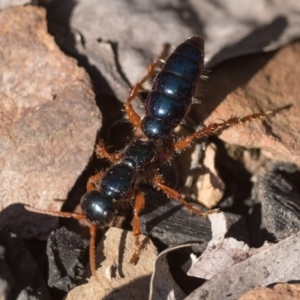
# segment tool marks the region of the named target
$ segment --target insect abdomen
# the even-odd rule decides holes
[[[145,106],[146,110],[146,115],[142,122],[142,129],[146,136],[151,139],[160,139],[169,135],[177,125],[181,122],[188,112],[192,103],[192,99],[198,84],[203,68],[204,50],[203,52],[204,43],[203,39],[199,37],[194,37],[189,39],[177,47],[174,52],[166,61],[161,71],[157,76],[154,81],[153,87],[147,98]]]

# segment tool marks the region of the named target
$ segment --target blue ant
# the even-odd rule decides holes
[[[90,258],[92,274],[96,277],[95,246],[95,238],[97,226],[106,226],[110,224],[118,212],[118,204],[122,201],[130,201],[133,205],[133,233],[135,237],[135,249],[131,259],[131,263],[137,262],[141,248],[139,238],[141,232],[139,215],[145,205],[145,198],[139,187],[140,182],[146,182],[162,192],[171,199],[179,201],[188,209],[197,215],[204,216],[219,211],[215,210],[203,212],[189,204],[177,191],[165,185],[163,177],[158,171],[158,167],[167,161],[177,153],[185,149],[196,139],[203,138],[214,134],[220,130],[256,119],[262,119],[269,115],[273,114],[277,111],[270,111],[263,113],[258,113],[238,118],[232,118],[224,122],[211,124],[176,142],[172,142],[172,132],[183,120],[189,111],[200,80],[204,65],[204,38],[194,36],[178,46],[165,62],[154,80],[152,91],[148,94],[145,104],[145,117],[141,118],[133,109],[131,103],[143,90],[143,84],[155,75],[155,70],[159,65],[167,48],[165,44],[162,53],[154,63],[148,66],[148,73],[133,88],[125,104],[125,109],[129,119],[133,126],[141,129],[146,138],[141,139],[134,139],[123,151],[116,153],[108,153],[103,145],[97,145],[95,151],[97,158],[107,158],[112,164],[110,168],[89,178],[87,185],[87,191],[81,198],[82,213],[56,212],[27,207],[28,210],[65,218],[83,219],[87,220],[90,226]]]

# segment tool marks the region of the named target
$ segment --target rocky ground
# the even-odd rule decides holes
[[[3,8],[0,12],[0,64],[1,68],[0,103],[0,181],[1,185],[0,236],[0,281],[5,299],[83,299],[148,299],[178,299],[223,299],[285,299],[299,299],[299,240],[300,216],[299,212],[300,120],[299,83],[300,29],[294,14],[294,1],[281,8],[282,15],[275,14],[279,9],[274,3],[263,24],[258,22],[244,32],[247,36],[230,42],[220,38],[220,45],[212,43],[217,31],[209,21],[200,26],[201,14],[199,6],[192,2],[182,8],[179,3],[164,1],[164,7],[155,2],[139,4],[115,1],[115,7],[95,0],[93,4],[51,1],[25,6],[18,6]],[[196,97],[201,103],[193,105],[185,126],[175,131],[177,136],[189,134],[194,126],[276,109],[273,115],[224,130],[208,140],[207,149],[199,158],[200,143],[175,158],[170,166],[164,166],[163,171],[168,184],[177,189],[202,209],[219,207],[223,212],[206,219],[196,216],[148,186],[143,187],[146,197],[146,206],[141,217],[145,246],[136,267],[128,263],[134,244],[131,232],[131,210],[129,204],[116,220],[114,228],[99,231],[97,251],[97,281],[91,275],[88,263],[88,228],[85,224],[26,211],[24,205],[47,210],[78,211],[80,198],[85,191],[88,178],[108,166],[107,162],[97,161],[93,155],[94,145],[102,139],[111,151],[123,149],[132,137],[142,137],[139,131],[133,132],[122,111],[129,87],[145,74],[146,66],[156,55],[164,42],[179,44],[188,37],[207,34],[208,66]],[[143,106],[137,101],[134,108],[143,115]],[[219,20],[225,20],[225,10],[219,11]],[[209,11],[209,5],[203,1],[203,9]],[[188,168],[192,160],[195,169]],[[178,13],[180,8],[185,14]]]

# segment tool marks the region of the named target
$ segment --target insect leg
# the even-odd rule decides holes
[[[207,216],[208,214],[212,214],[220,211],[218,209],[212,210],[206,212],[202,212],[202,211],[194,207],[185,200],[180,194],[180,193],[173,189],[165,185],[164,182],[162,175],[158,174],[159,175],[156,175],[152,181],[153,186],[158,189],[159,189],[170,198],[172,199],[180,202],[187,208],[192,212],[198,215],[203,216]]]
[[[107,152],[107,151],[102,143],[96,145],[95,150],[96,157],[99,159],[104,158],[108,159],[111,163],[116,163],[120,161],[123,157],[123,154],[119,152],[111,153]]]
[[[139,215],[142,210],[143,209],[145,204],[145,200],[144,196],[141,191],[137,190],[134,207],[133,214],[134,212],[133,223],[133,232],[135,239],[135,249],[133,254],[130,260],[130,263],[136,264],[138,260],[141,248],[139,237],[141,233]]]
[[[174,143],[174,147],[175,151],[179,151],[183,150],[189,146],[194,140],[194,139],[206,137],[214,134],[221,130],[240,124],[251,121],[257,119],[263,119],[270,115],[274,114],[280,110],[270,110],[270,111],[259,113],[254,114],[242,117],[235,117],[223,122],[217,123],[213,123],[205,127],[186,137]]]
[[[102,176],[103,178],[104,172],[100,172],[90,177],[89,178],[87,184],[87,191],[95,190],[95,189],[97,190],[99,186]]]
[[[141,119],[139,115],[135,112],[131,104],[132,100],[138,96],[143,89],[143,84],[147,81],[154,76],[155,70],[159,65],[161,62],[162,58],[164,58],[169,48],[168,44],[164,44],[161,53],[157,58],[152,64],[148,65],[148,71],[146,75],[132,88],[131,92],[124,105],[125,109],[126,112],[130,121],[133,125],[135,127],[140,128],[141,126]]]
[[[74,213],[57,211],[45,210],[40,209],[31,207],[25,205],[24,208],[29,211],[39,213],[48,215],[53,216],[65,218],[72,218],[78,220],[86,219],[85,215],[84,215],[80,213]]]
[[[92,274],[96,279],[99,283],[99,280],[96,273],[96,264],[95,243],[97,226],[94,224],[93,223],[90,227],[90,244],[89,248],[90,264],[91,272]]]

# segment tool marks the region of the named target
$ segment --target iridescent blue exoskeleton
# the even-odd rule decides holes
[[[82,213],[72,213],[47,211],[26,207],[32,211],[63,217],[88,220],[90,227],[90,257],[92,273],[96,278],[95,249],[95,234],[97,226],[105,226],[111,223],[118,211],[119,203],[123,201],[129,201],[133,206],[133,233],[135,237],[135,249],[131,259],[132,264],[137,262],[140,250],[139,236],[140,232],[140,224],[139,215],[145,204],[145,198],[139,188],[141,182],[146,183],[161,191],[171,199],[179,201],[192,212],[204,216],[218,210],[203,212],[185,201],[179,192],[165,185],[163,177],[157,168],[170,159],[175,153],[184,150],[196,139],[206,137],[215,133],[219,130],[255,119],[260,119],[276,112],[272,111],[255,114],[240,118],[233,118],[221,123],[215,123],[203,128],[184,138],[173,142],[172,135],[174,130],[184,119],[190,109],[201,78],[204,64],[204,40],[200,37],[195,36],[180,44],[168,58],[162,66],[161,70],[155,77],[152,89],[148,95],[145,104],[145,115],[142,119],[133,109],[131,103],[143,89],[143,84],[155,75],[157,67],[161,65],[161,61],[164,57],[167,48],[166,44],[162,53],[154,63],[148,66],[148,73],[133,88],[125,104],[125,109],[130,122],[136,127],[140,128],[144,134],[146,138],[133,140],[121,153],[108,153],[102,144],[96,146],[96,154],[98,158],[105,158],[111,161],[112,165],[104,172],[99,173],[89,178],[87,185],[87,192],[83,196],[81,200]]]

